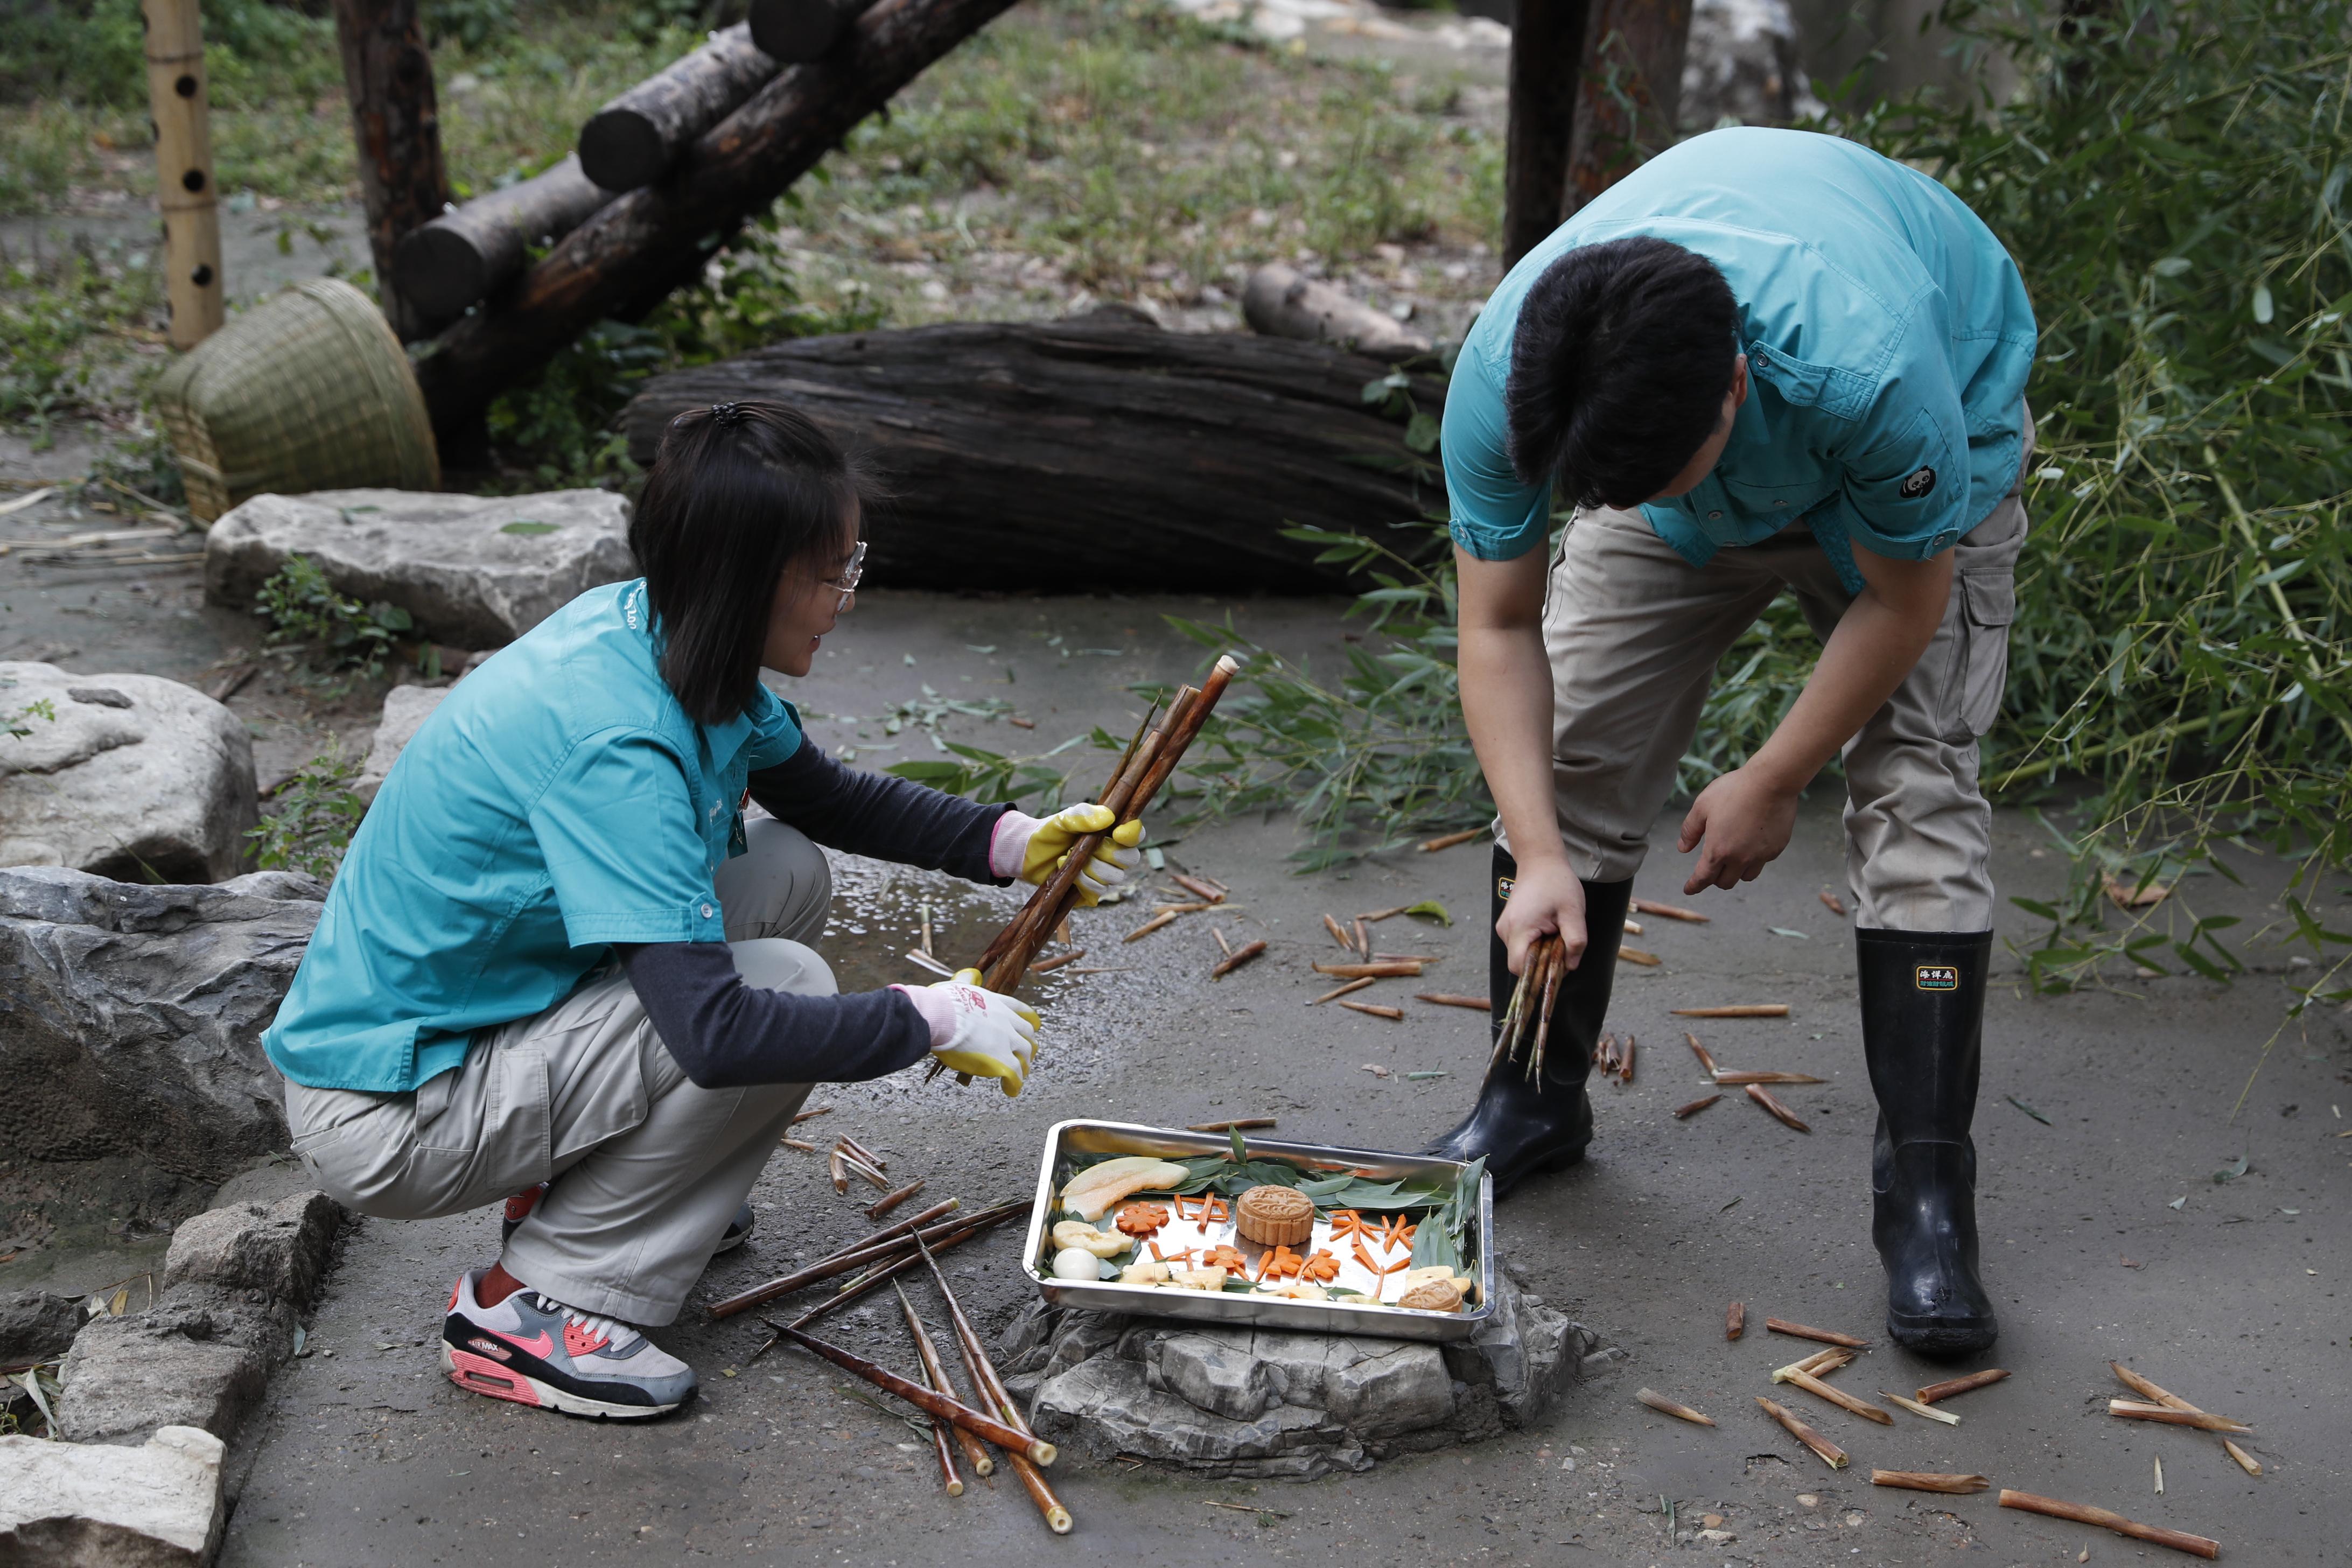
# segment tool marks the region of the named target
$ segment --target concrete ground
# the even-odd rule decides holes
[[[756,1314],[713,1325],[699,1307],[866,1229],[812,1155],[781,1150],[754,1194],[761,1228],[657,1338],[702,1370],[703,1396],[678,1417],[641,1427],[563,1419],[457,1393],[436,1372],[434,1345],[451,1278],[494,1255],[495,1215],[359,1228],[254,1437],[223,1561],[239,1566],[474,1561],[499,1541],[536,1561],[1016,1563],[1091,1549],[1171,1565],[1219,1554],[1309,1563],[2071,1563],[2166,1554],[2100,1531],[1998,1509],[1993,1494],[1950,1498],[1872,1488],[1870,1468],[1953,1469],[2218,1538],[2228,1559],[2274,1564],[2341,1561],[2334,1507],[2347,1480],[2346,1189],[2352,1033],[2334,1010],[2279,1029],[2290,952],[2276,942],[2283,866],[2246,855],[2242,887],[2194,879],[2164,920],[2229,911],[2252,973],[2226,990],[2192,978],[2137,981],[2055,999],[2027,994],[2013,952],[1997,966],[1978,1122],[1988,1276],[2002,1310],[2005,1383],[1956,1400],[1957,1428],[1903,1415],[1883,1429],[1780,1391],[1854,1458],[1833,1473],[1768,1422],[1751,1402],[1805,1345],[1761,1331],[1767,1314],[1850,1331],[1879,1342],[1838,1381],[1865,1396],[1949,1375],[1885,1344],[1865,1193],[1872,1104],[1860,1057],[1844,924],[1817,896],[1842,879],[1838,819],[1825,794],[1808,805],[1789,854],[1757,885],[1683,900],[1669,816],[1638,889],[1711,912],[1709,925],[1644,921],[1658,968],[1621,967],[1612,1026],[1640,1040],[1634,1083],[1600,1088],[1593,1157],[1504,1205],[1499,1242],[1538,1289],[1610,1344],[1548,1428],[1307,1484],[1210,1482],[1070,1456],[1052,1472],[1079,1531],[1058,1544],[1009,1483],[946,1500],[918,1436],[845,1377],[798,1352],[769,1352]],[[1045,1129],[1062,1117],[1112,1116],[1166,1124],[1273,1113],[1284,1137],[1409,1149],[1454,1119],[1474,1091],[1486,1050],[1481,1017],[1411,1001],[1412,989],[1476,990],[1484,966],[1485,852],[1397,853],[1317,877],[1289,874],[1295,826],[1286,818],[1193,830],[1168,856],[1232,885],[1231,909],[1123,945],[1132,906],[1076,917],[1094,973],[1042,983],[1049,1049],[1022,1098],[901,1079],[819,1090],[821,1142],[850,1131],[940,1194],[979,1201],[1031,1192]],[[1037,728],[951,716],[945,732],[996,751],[1041,752],[1092,724],[1131,725],[1130,682],[1188,674],[1199,653],[1164,629],[1161,612],[1218,616],[1220,606],[1167,601],[990,602],[869,594],[794,696],[820,740],[872,764],[934,753],[915,714],[930,697],[1004,698]],[[948,955],[971,952],[1017,900],[930,876],[845,865],[827,951],[851,986],[918,977],[901,953],[931,903]],[[1438,898],[1454,925],[1387,924],[1381,946],[1442,956],[1428,977],[1364,993],[1407,1009],[1402,1024],[1302,1003],[1326,987],[1308,964],[1333,954],[1318,916]],[[1813,1131],[1791,1132],[1736,1095],[1683,1122],[1668,1111],[1702,1092],[1674,1006],[1787,1001],[1790,1019],[1700,1026],[1723,1066],[1803,1069],[1830,1081],[1785,1092]],[[2208,1435],[2109,1418],[2116,1357],[2189,1399],[2252,1422],[2263,1477],[2244,1476]],[[1009,1232],[952,1256],[960,1292],[992,1333],[1028,1295]],[[1328,667],[1340,626],[1328,605],[1239,605],[1241,625]],[[2039,826],[2005,813],[1996,822],[2004,891],[2049,895],[2063,874]],[[836,1338],[898,1367],[913,1362],[889,1302],[835,1320]],[[1266,959],[1213,984],[1212,925],[1272,943]],[[1714,1415],[1715,1430],[1679,1425],[1634,1403],[1644,1385]],[[2319,902],[2328,925],[2352,924],[2352,890],[2329,879]],[[1748,1337],[1724,1342],[1729,1300],[1748,1303]],[[2028,944],[2041,924],[2011,910],[2002,934]]]

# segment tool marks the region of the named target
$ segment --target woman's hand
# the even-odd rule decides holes
[[[991,847],[991,869],[998,876],[1014,877],[1032,885],[1041,884],[1061,865],[1076,841],[1086,835],[1113,828],[1117,816],[1108,806],[1081,803],[1042,819],[1009,810],[1000,818]],[[1118,826],[1095,852],[1076,881],[1079,907],[1091,907],[1112,888],[1124,882],[1142,859],[1139,846],[1144,836],[1144,825],[1139,820]]]
[[[1683,890],[1688,896],[1711,886],[1726,889],[1758,877],[1765,866],[1785,850],[1793,831],[1799,793],[1768,777],[1750,765],[1719,776],[1699,794],[1682,826],[1677,847],[1685,854],[1704,844],[1704,849]]]
[[[1580,881],[1564,858],[1522,864],[1496,929],[1507,946],[1509,970],[1515,974],[1523,973],[1529,945],[1539,936],[1557,931],[1564,942],[1569,968],[1576,968],[1587,945],[1584,891]]]
[[[1018,1095],[1031,1068],[1038,1037],[1039,1017],[1033,1008],[1011,997],[985,990],[979,970],[965,969],[952,978],[922,987],[899,986],[923,1015],[931,1030],[931,1054],[951,1071],[999,1079],[1007,1097]]]

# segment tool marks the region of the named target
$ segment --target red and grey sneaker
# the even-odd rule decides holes
[[[572,1308],[529,1289],[519,1289],[495,1306],[484,1307],[475,1299],[479,1272],[461,1274],[453,1290],[443,1331],[442,1365],[457,1385],[485,1395],[575,1415],[630,1419],[659,1415],[677,1409],[696,1393],[697,1377],[689,1366],[662,1351],[636,1331],[611,1319]]]
[[[505,1200],[501,1236],[502,1245],[511,1238],[517,1229],[534,1209],[548,1189],[548,1183],[540,1183]],[[713,1256],[740,1247],[749,1237],[755,1225],[754,1212],[747,1201],[741,1205],[713,1249]]]

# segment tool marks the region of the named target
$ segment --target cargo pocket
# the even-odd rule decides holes
[[[1984,736],[1999,715],[2005,688],[2009,635],[2015,610],[2015,583],[2013,567],[1962,572],[1961,587],[1966,639],[1958,683],[1958,722],[1970,739]]]

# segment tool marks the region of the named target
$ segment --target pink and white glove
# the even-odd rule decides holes
[[[951,978],[926,986],[893,985],[914,1004],[930,1027],[931,1054],[951,1071],[999,1079],[1007,1097],[1018,1095],[1034,1061],[1040,1021],[1034,1010],[1016,999],[983,989],[979,971],[966,968]]]

